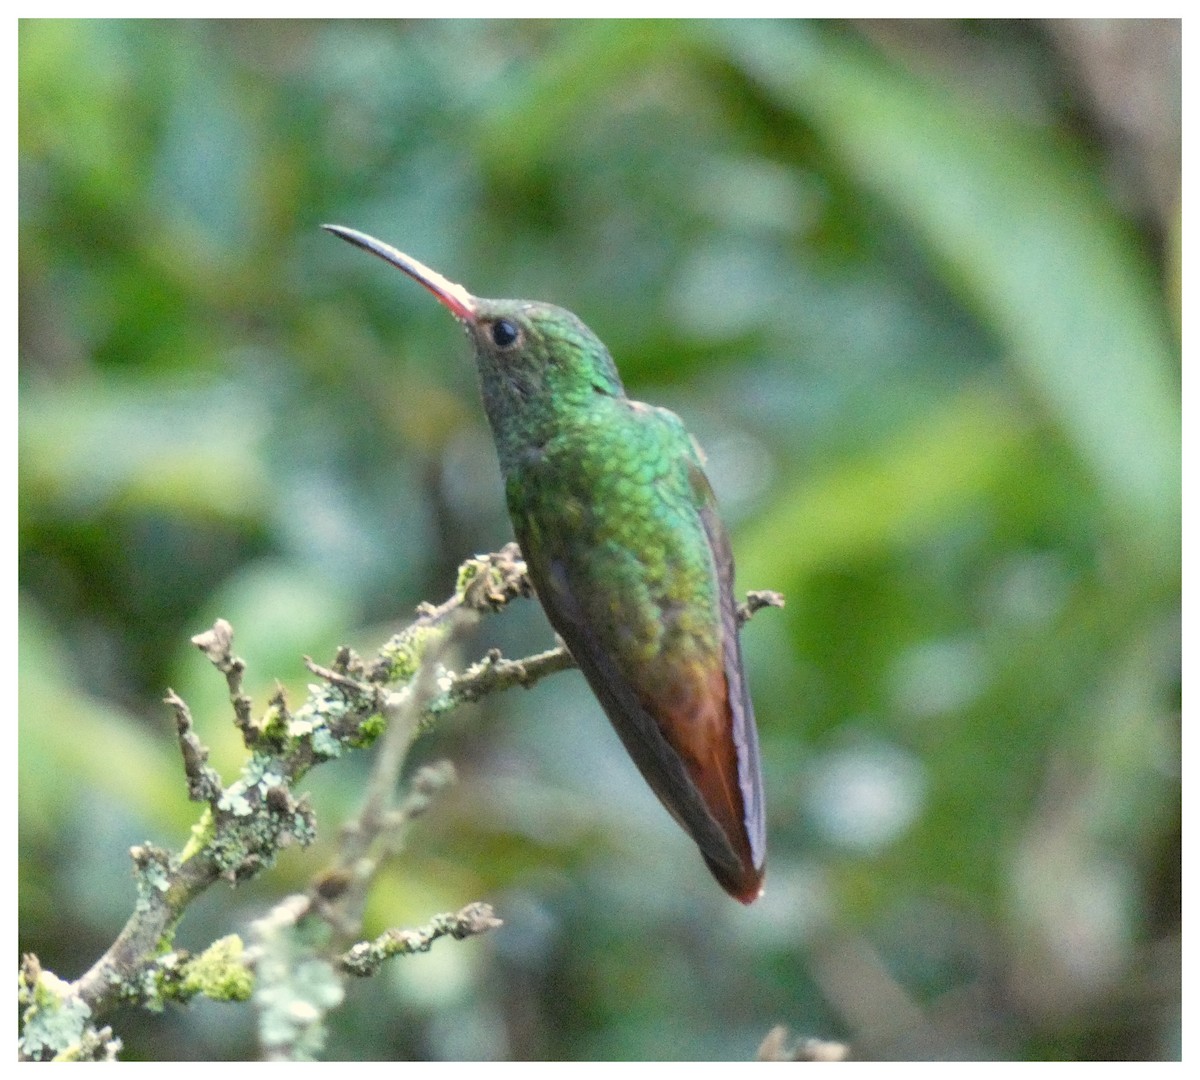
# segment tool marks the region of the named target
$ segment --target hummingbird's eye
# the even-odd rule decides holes
[[[506,319],[499,319],[491,324],[491,336],[496,346],[501,349],[507,349],[516,343],[521,335],[517,325]]]

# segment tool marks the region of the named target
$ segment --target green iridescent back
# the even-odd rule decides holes
[[[697,510],[708,496],[696,480],[702,476],[690,436],[675,415],[621,398],[597,396],[587,411],[569,416],[537,457],[527,456],[506,477],[508,502],[516,533],[536,578],[549,582],[552,561],[561,562],[590,626],[605,648],[618,652],[632,668],[640,668],[648,679],[662,678],[658,665],[667,657],[716,657],[719,650],[718,584],[709,545]]]

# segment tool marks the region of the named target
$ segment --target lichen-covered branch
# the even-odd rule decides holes
[[[233,653],[233,628],[223,619],[191,640],[226,678],[235,721],[249,754],[238,778],[226,786],[211,766],[187,705],[173,690],[166,694],[175,722],[189,798],[205,805],[182,851],[171,853],[148,843],[132,848],[137,895],[133,913],[116,939],[92,968],[72,984],[43,969],[35,956],[26,956],[20,969],[21,1057],[34,1060],[115,1058],[121,1043],[101,1021],[119,1001],[160,1009],[165,1000],[185,1001],[198,993],[222,1000],[255,999],[265,1053],[272,1058],[302,1059],[313,1055],[322,1043],[324,1014],[341,1000],[341,979],[348,974],[366,974],[391,956],[426,950],[438,937],[464,938],[501,924],[487,905],[470,904],[455,915],[441,915],[419,930],[391,929],[371,942],[357,942],[367,891],[381,860],[398,848],[408,824],[454,776],[448,762],[419,769],[403,795],[397,793],[398,778],[416,735],[459,705],[512,686],[528,686],[575,663],[564,646],[514,661],[494,650],[459,674],[444,670],[439,662],[449,641],[515,598],[532,595],[526,568],[516,544],[470,560],[461,565],[454,594],[440,606],[422,605],[414,622],[387,641],[369,663],[342,647],[329,667],[304,659],[317,679],[300,707],[290,710],[280,687],[257,719],[242,686],[245,663]],[[375,742],[383,733],[361,812],[343,830],[340,854],[333,865],[315,877],[307,895],[288,897],[252,928],[254,942],[245,950],[236,935],[222,939],[196,957],[172,948],[174,931],[191,901],[220,879],[236,884],[271,866],[283,846],[311,843],[317,826],[306,795],[295,796],[293,786],[314,766]],[[783,603],[777,594],[750,594],[738,617],[742,623],[761,607]]]
[[[448,913],[435,916],[424,926],[415,930],[390,929],[371,941],[358,942],[343,954],[340,963],[342,971],[352,975],[367,976],[374,974],[385,960],[393,956],[428,951],[434,941],[443,936],[449,936],[457,940],[482,933],[502,925],[502,921],[496,917],[490,904],[476,902],[467,906],[456,913]]]
[[[431,726],[444,714],[466,703],[477,701],[489,694],[516,686],[529,688],[548,675],[575,667],[575,660],[563,644],[555,648],[520,660],[505,660],[497,649],[490,650],[484,658],[459,675],[449,674],[444,678],[442,690],[428,702],[424,711],[423,726]]]
[[[118,1043],[96,1025],[121,1000],[159,1008],[166,998],[184,998],[200,991],[215,996],[245,996],[246,960],[232,949],[209,956],[206,969],[188,968],[189,956],[172,948],[173,931],[191,901],[218,880],[242,881],[271,865],[284,845],[311,842],[316,826],[306,796],[295,797],[292,788],[312,766],[373,742],[393,716],[406,714],[408,733],[397,743],[401,765],[424,709],[411,707],[414,679],[449,636],[530,591],[519,549],[511,544],[501,552],[468,560],[460,569],[456,592],[441,606],[422,605],[416,621],[385,644],[371,663],[365,664],[348,649],[341,649],[330,668],[308,664],[323,682],[311,685],[308,699],[290,712],[281,691],[272,696],[262,716],[255,720],[250,699],[241,689],[245,663],[232,652],[233,628],[223,619],[192,641],[226,678],[235,721],[251,754],[237,779],[226,787],[207,763],[208,751],[195,733],[189,707],[171,690],[165,700],[174,712],[189,797],[206,805],[183,850],[173,854],[147,843],[132,849],[137,895],[134,911],[117,938],[90,970],[72,984],[42,969],[35,956],[27,958],[21,973],[23,1024],[18,1053],[28,1059],[109,1054]],[[429,674],[423,702],[437,689]]]
[[[333,961],[339,947],[359,934],[369,888],[384,858],[398,849],[409,822],[427,808],[433,796],[453,781],[453,769],[446,761],[417,770],[404,797],[397,795],[400,774],[419,727],[419,720],[435,688],[434,672],[447,643],[471,621],[461,606],[445,614],[442,636],[428,647],[411,681],[385,703],[387,727],[379,742],[360,813],[343,827],[339,852],[332,866],[315,878],[308,895],[289,897],[253,926],[256,941],[252,954],[258,977],[253,999],[259,1018],[259,1039],[270,1060],[312,1060],[324,1046],[326,1014],[343,1001],[345,971]],[[344,685],[348,677],[334,671],[333,683]]]

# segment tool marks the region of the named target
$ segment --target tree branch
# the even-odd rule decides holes
[[[448,935],[457,940],[482,933],[502,925],[502,921],[495,916],[492,907],[485,903],[473,903],[456,912],[434,916],[427,925],[416,930],[403,930],[391,929],[369,942],[364,941],[355,944],[341,958],[341,969],[349,974],[359,976],[373,975],[387,958],[397,955],[405,955],[428,951],[435,939]]]
[[[185,701],[169,689],[164,700],[173,710],[189,798],[206,804],[183,850],[174,855],[148,843],[132,848],[137,895],[134,911],[115,941],[83,976],[68,984],[26,956],[20,971],[20,1002],[23,1009],[19,1054],[26,1059],[115,1057],[121,1042],[96,1024],[122,1000],[160,1009],[165,999],[185,1000],[197,993],[224,1000],[244,1000],[253,990],[264,1048],[272,1058],[305,1058],[320,1048],[325,1013],[340,1001],[342,976],[371,973],[388,957],[426,950],[439,936],[460,939],[501,925],[489,906],[475,903],[415,930],[390,929],[373,941],[344,946],[359,934],[368,887],[382,859],[398,848],[407,826],[454,777],[448,762],[419,769],[403,798],[396,799],[398,778],[415,737],[457,706],[516,685],[527,687],[575,664],[565,645],[519,660],[506,660],[495,649],[460,674],[443,671],[438,661],[451,641],[512,600],[533,594],[518,546],[510,544],[499,552],[470,559],[460,567],[454,594],[439,606],[420,605],[417,619],[383,645],[369,664],[343,646],[329,668],[304,660],[319,680],[301,707],[291,712],[279,687],[259,720],[242,686],[245,663],[232,652],[233,628],[223,619],[191,640],[226,678],[234,718],[250,754],[237,780],[226,787],[211,766]],[[253,927],[255,946],[244,952],[237,937],[223,938],[197,957],[171,949],[174,930],[190,902],[216,881],[241,882],[268,868],[287,843],[311,843],[316,823],[306,795],[296,799],[291,790],[311,767],[372,743],[384,732],[360,814],[343,828],[341,852],[331,867],[315,877],[307,895],[288,897]],[[739,626],[763,606],[782,606],[778,593],[751,593],[738,611]]]

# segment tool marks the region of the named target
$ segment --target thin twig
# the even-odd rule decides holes
[[[782,593],[769,590],[754,590],[747,593],[746,601],[738,605],[737,612],[739,627],[743,626],[760,610],[766,607],[784,608],[785,604],[785,599]]]
[[[435,916],[424,926],[415,930],[390,929],[370,942],[358,942],[343,954],[340,961],[341,969],[349,975],[368,976],[374,974],[385,960],[394,956],[428,951],[434,941],[446,935],[459,940],[502,926],[502,920],[496,917],[490,904],[476,902],[467,906],[456,913],[448,913]]]
[[[233,635],[233,629],[230,622],[219,618],[209,630],[194,636],[191,640],[225,676],[230,697],[235,713],[235,723],[243,735],[247,748],[253,750],[257,742],[252,723],[252,702],[249,696],[242,692],[242,681],[245,665],[241,658],[234,656],[231,650]]]

